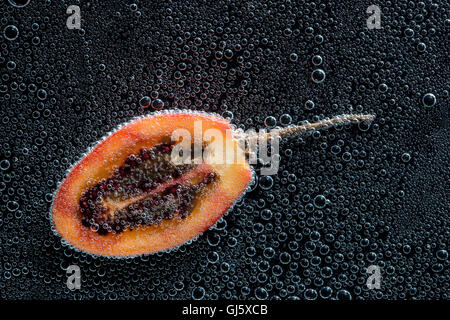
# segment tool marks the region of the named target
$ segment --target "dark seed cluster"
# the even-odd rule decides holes
[[[351,0],[262,0],[70,1],[0,0],[0,299],[162,299],[355,299],[450,299],[449,242],[449,179],[450,157],[448,32],[450,25],[448,1],[428,0],[355,1]],[[51,231],[49,214],[54,193],[68,170],[89,147],[118,126],[136,116],[177,108],[219,113],[241,129],[295,125],[306,119],[311,122],[340,114],[367,113],[377,115],[373,124],[346,125],[283,141],[280,145],[280,169],[275,176],[257,177],[248,192],[223,219],[193,242],[168,253],[118,260],[90,256],[66,245]],[[116,199],[132,193],[131,183],[144,169],[151,178],[153,169],[139,166],[122,177],[113,177],[124,190],[109,195]],[[81,289],[68,289],[66,270],[71,264],[81,267]],[[80,6],[81,30],[66,28],[68,5]],[[381,29],[367,28],[367,8],[375,3],[380,8]],[[372,265],[380,267],[381,289],[367,288],[367,268]],[[141,192],[153,187],[153,180],[135,189]],[[167,168],[161,176],[163,180],[172,172]]]
[[[131,155],[125,160],[125,164],[119,167],[112,177],[101,181],[84,192],[79,202],[83,225],[103,235],[113,232],[118,234],[126,229],[131,230],[138,226],[160,224],[162,220],[171,220],[177,218],[184,219],[189,215],[195,203],[195,198],[204,191],[204,187],[215,180],[216,175],[211,173],[203,177],[195,184],[190,181],[178,183],[176,179],[181,177],[193,169],[192,165],[174,166],[170,161],[170,155],[173,145],[167,144],[160,144],[150,149],[141,149],[139,153]],[[108,203],[122,202],[126,201],[125,205],[118,208],[108,207]],[[152,192],[161,186],[164,187],[156,193]],[[131,203],[126,202],[131,199]]]

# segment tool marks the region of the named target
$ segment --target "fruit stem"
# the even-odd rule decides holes
[[[268,139],[274,136],[279,136],[283,138],[290,136],[302,134],[307,132],[325,128],[333,127],[343,123],[356,123],[364,121],[372,121],[376,117],[371,114],[344,114],[342,115],[336,116],[330,119],[321,120],[317,122],[311,123],[307,123],[300,125],[294,126],[290,126],[285,128],[273,130],[270,132],[262,133],[256,133],[247,135],[246,139],[252,139],[259,138],[264,136]]]

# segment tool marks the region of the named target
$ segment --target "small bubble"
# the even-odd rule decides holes
[[[298,55],[295,53],[291,53],[289,58],[291,62],[296,62],[298,59]]]
[[[426,44],[421,42],[422,43],[418,43],[417,48],[418,51],[420,52],[424,52],[426,49]]]
[[[208,244],[212,246],[217,246],[220,242],[221,238],[220,235],[219,235],[215,233],[209,233],[207,237]]]
[[[265,190],[269,190],[273,185],[273,181],[272,177],[268,176],[262,176],[259,180],[259,184],[261,188],[261,189]]]
[[[340,300],[352,300],[352,297],[349,291],[341,289],[343,290],[340,290],[337,294],[337,299]]]
[[[290,125],[292,121],[292,117],[288,114],[283,114],[280,118],[280,123],[285,126]]]
[[[309,100],[308,99],[305,103],[305,109],[310,110],[312,110],[313,109],[315,105],[313,101]]]
[[[37,37],[33,37],[32,42],[34,45],[39,45],[40,43],[40,38],[36,36]]]
[[[152,102],[152,106],[154,110],[162,110],[164,106],[164,102],[160,99],[157,99]]]
[[[320,55],[316,55],[312,57],[312,61],[313,65],[318,66],[322,64],[323,60],[321,56]]]
[[[5,160],[0,161],[0,169],[3,170],[8,170],[10,166],[10,162],[8,160],[4,159]]]
[[[264,122],[265,126],[271,128],[275,126],[276,125],[276,121],[275,117],[271,116],[269,116],[265,118]]]
[[[218,262],[219,260],[219,254],[217,252],[213,251],[212,251],[208,253],[207,258],[208,262],[212,264],[214,264]]]
[[[447,260],[448,258],[448,252],[445,250],[441,250],[437,251],[436,255],[439,260]]]
[[[413,37],[414,35],[414,31],[412,29],[408,28],[405,30],[405,35],[408,37]]]
[[[265,220],[270,220],[272,217],[272,211],[268,209],[265,209],[261,211],[261,218]]]
[[[346,152],[342,155],[342,159],[347,162],[351,160],[352,158],[352,156],[350,152]]]
[[[320,69],[316,69],[312,72],[311,77],[312,81],[315,83],[322,83],[325,79],[326,75],[324,71],[325,70]]]
[[[15,69],[16,67],[16,63],[12,61],[8,61],[7,65],[7,69],[11,71]]]
[[[192,292],[192,298],[195,300],[202,300],[205,295],[205,289],[202,287],[196,287]]]
[[[37,92],[37,96],[39,100],[45,100],[47,96],[47,94],[46,90],[42,89],[39,89]]]
[[[370,126],[371,126],[371,122],[369,121],[362,121],[358,123],[358,128],[362,131],[364,132],[369,130]]]
[[[324,208],[326,204],[326,198],[322,195],[317,195],[314,199],[314,205],[318,208]]]
[[[27,6],[29,4],[30,0],[8,0],[8,1],[11,5],[15,7],[20,8]]]
[[[430,108],[434,106],[436,102],[436,98],[434,94],[430,93],[428,93],[423,96],[422,101],[424,106]]]
[[[330,287],[326,286],[328,287],[322,287],[320,290],[320,294],[321,298],[326,299],[328,299],[331,295],[333,291]]]
[[[19,31],[17,27],[13,25],[9,25],[5,27],[3,32],[4,36],[7,40],[12,41],[16,39],[17,39],[18,35],[19,35]]]
[[[388,88],[389,87],[385,84],[383,83],[378,86],[380,87],[378,87],[380,91],[384,93],[387,92]]]
[[[7,204],[7,209],[12,212],[16,211],[19,207],[19,204],[15,201],[9,201]]]
[[[150,105],[151,101],[150,97],[146,96],[145,96],[141,98],[139,102],[140,106],[144,108],[148,107]]]
[[[319,44],[323,43],[324,39],[322,35],[316,35],[314,39],[314,41],[318,44]]]
[[[222,115],[225,119],[230,120],[232,120],[234,118],[234,114],[231,111],[227,110],[223,112]]]
[[[305,299],[308,300],[316,300],[318,295],[316,290],[312,289],[307,289],[304,294]]]
[[[408,153],[403,153],[401,157],[401,160],[406,163],[410,161],[411,157],[412,156]]]
[[[137,11],[138,7],[138,5],[134,3],[132,4],[130,4],[129,7],[132,12],[133,12]]]
[[[268,297],[268,293],[264,288],[258,287],[257,289],[256,287],[255,294],[256,298],[260,300],[266,300]]]

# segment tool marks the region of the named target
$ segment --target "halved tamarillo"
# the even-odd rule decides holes
[[[262,137],[256,134],[244,136],[235,132],[228,121],[214,114],[181,111],[155,114],[133,120],[125,124],[105,138],[74,166],[60,185],[55,195],[51,211],[54,228],[63,239],[80,250],[97,255],[120,257],[127,257],[157,252],[176,247],[196,237],[215,224],[246,191],[252,179],[252,170],[246,158],[240,139],[249,140]],[[283,137],[348,122],[372,121],[373,115],[344,115],[327,120],[274,130],[264,134],[264,140],[277,136]],[[194,138],[193,149],[200,148],[204,157],[193,160],[185,154],[181,161],[174,161],[173,155],[186,150],[178,147],[187,145],[185,139],[174,139],[174,131],[185,133]],[[228,154],[234,155],[234,161],[225,160]],[[196,140],[200,132],[201,139]]]

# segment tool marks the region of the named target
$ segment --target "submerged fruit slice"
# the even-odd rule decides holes
[[[101,142],[78,163],[71,170],[56,192],[52,208],[52,218],[55,229],[67,242],[79,249],[94,254],[108,256],[132,256],[156,252],[176,247],[194,238],[212,226],[233,204],[245,191],[252,178],[252,173],[247,161],[230,163],[205,162],[186,164],[174,164],[170,157],[172,149],[180,142],[172,142],[171,137],[173,132],[178,129],[186,130],[194,137],[195,122],[200,121],[202,134],[211,129],[218,130],[225,139],[216,141],[221,144],[226,152],[242,153],[235,138],[226,132],[231,130],[229,122],[214,115],[186,112],[162,113],[135,120],[123,126]]]
[[[55,229],[66,241],[81,250],[94,254],[109,256],[133,256],[166,250],[180,245],[194,238],[213,225],[244,193],[252,179],[252,173],[244,153],[251,154],[253,149],[246,150],[242,142],[246,141],[248,146],[254,145],[254,140],[268,141],[347,123],[354,123],[374,120],[374,115],[343,115],[310,123],[274,130],[269,133],[245,134],[233,131],[228,121],[211,114],[186,112],[158,114],[135,120],[123,126],[101,142],[71,170],[56,192],[52,208],[52,218]],[[194,157],[192,162],[192,148],[185,149],[186,145],[194,147]],[[200,157],[196,152],[200,149]]]

